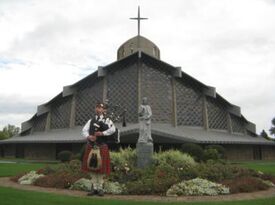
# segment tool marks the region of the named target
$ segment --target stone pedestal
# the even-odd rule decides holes
[[[153,143],[138,143],[136,144],[137,158],[137,167],[140,168],[144,168],[150,166],[152,162],[153,150]]]

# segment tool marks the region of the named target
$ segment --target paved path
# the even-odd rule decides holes
[[[203,201],[229,201],[242,200],[257,199],[262,198],[275,197],[275,188],[270,188],[269,190],[250,193],[243,193],[227,195],[211,196],[188,196],[176,197],[154,196],[150,195],[146,196],[146,195],[141,196],[133,195],[105,195],[103,199],[113,199],[123,200],[146,201],[163,201],[167,202],[171,201],[175,202],[180,201],[186,202]],[[64,195],[83,197],[87,197],[85,192],[81,191],[69,190],[65,189],[47,188],[37,186],[29,185],[21,185],[12,181],[10,181],[8,177],[2,177],[0,180],[0,186],[5,187],[10,187],[18,189],[25,190],[44,192],[52,193]],[[95,196],[99,199],[100,197]]]

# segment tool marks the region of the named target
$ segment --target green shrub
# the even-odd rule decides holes
[[[198,165],[199,167],[198,163],[197,165],[189,167],[179,168],[178,169],[178,175],[181,181],[186,180],[188,180],[196,178],[199,176],[199,172]]]
[[[58,159],[62,161],[60,162],[67,162],[71,160],[72,155],[73,155],[71,151],[64,150],[64,151],[59,152],[58,155]]]
[[[110,176],[109,177],[110,181],[116,182],[123,183],[123,184],[131,181],[135,181],[141,178],[142,176],[145,172],[144,170],[140,169],[133,167],[135,168],[133,168],[127,172],[125,172],[125,169],[117,169],[111,172]]]
[[[170,150],[166,151],[157,153],[154,153],[153,157],[153,161],[155,166],[165,165],[167,164],[177,169],[180,168],[191,167],[195,165],[196,164],[193,158],[189,155],[181,152],[177,150]]]
[[[189,154],[197,161],[203,161],[203,150],[201,146],[197,144],[191,143],[186,143],[181,146],[181,151],[185,153]]]
[[[216,161],[217,160],[218,160],[220,156],[219,155],[218,151],[216,149],[210,148],[209,149],[205,149],[204,151],[204,155],[203,157],[205,161],[212,160]]]
[[[214,149],[218,151],[218,155],[219,155],[218,159],[226,159],[226,151],[224,147],[220,145],[209,145],[205,147],[205,150],[210,149]]]
[[[118,168],[118,169],[122,169],[126,167],[129,167],[125,169],[131,168],[136,166],[137,158],[136,150],[133,150],[133,149],[129,147],[125,149],[121,149],[117,152],[110,152],[111,163],[112,167],[114,170]]]
[[[146,179],[142,180],[134,181],[126,183],[126,187],[127,191],[128,194],[139,195],[147,195],[152,194],[152,179]]]

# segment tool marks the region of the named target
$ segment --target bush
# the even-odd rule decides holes
[[[127,192],[128,194],[141,195],[147,195],[152,194],[152,179],[143,179],[145,180],[140,180],[126,183]]]
[[[218,159],[226,159],[226,151],[224,147],[220,145],[209,145],[205,147],[205,150],[212,149],[218,150],[217,151],[219,156]]]
[[[67,150],[63,151],[62,151],[58,153],[58,159],[62,161],[60,162],[67,162],[71,160],[72,155],[73,155],[71,151],[65,151]]]
[[[198,176],[201,178],[207,179],[211,181],[218,182],[219,182],[225,179],[230,179],[234,178],[234,171],[232,170],[236,169],[230,165],[217,163],[213,162],[215,163],[202,163],[197,166]]]
[[[110,152],[111,164],[113,170],[118,169],[126,169],[125,171],[132,168],[136,166],[137,161],[137,157],[136,150],[133,150],[133,149],[129,147],[125,149],[121,149],[117,152]]]
[[[179,182],[180,180],[178,172],[178,170],[174,167],[168,164],[163,164],[163,165],[156,167],[154,172],[152,176],[148,176],[149,179],[153,178],[152,185],[152,192],[156,194],[165,194],[168,189],[174,184]]]
[[[196,164],[193,158],[189,155],[181,152],[177,150],[168,150],[168,151],[156,153],[154,153],[153,157],[153,161],[155,166],[159,166],[168,164],[168,165],[172,166],[177,169],[180,168],[188,167],[192,167]]]
[[[257,178],[249,176],[244,176],[242,177],[241,177],[229,180],[225,180],[221,182],[221,183],[230,188],[230,193],[251,192],[262,190],[265,190],[269,188],[269,185],[268,185],[261,180]]]
[[[104,184],[104,192],[108,194],[122,194],[127,192],[126,190],[126,186],[123,184],[119,184],[118,182],[114,182],[106,181]]]
[[[123,184],[131,181],[135,181],[141,178],[142,176],[145,172],[144,170],[136,168],[132,168],[130,171],[126,172],[125,169],[117,169],[111,172],[110,176],[109,177],[110,181],[116,182],[123,183]]]
[[[182,182],[174,185],[168,190],[167,191],[166,195],[168,196],[193,195],[214,195],[225,194],[229,194],[229,188],[226,187],[220,184],[217,184],[207,180],[199,178],[198,178]]]
[[[83,178],[80,179],[73,183],[70,187],[70,189],[75,190],[90,191],[91,191],[91,189],[92,185],[91,180]]]
[[[43,174],[38,174],[34,171],[30,171],[30,172],[18,179],[18,182],[21,184],[28,185],[32,184],[38,179],[44,176]]]
[[[212,160],[216,161],[217,160],[220,158],[219,154],[217,150],[212,148],[211,148],[204,150],[204,157],[203,157],[205,161]]]
[[[259,176],[262,180],[266,180],[271,181],[274,185],[275,183],[275,176],[273,175],[267,174],[263,174]]]
[[[67,189],[68,188],[75,183],[78,179],[82,178],[83,177],[79,176],[65,172],[58,172],[56,173],[47,175],[43,177],[37,179],[34,183],[35,185],[43,187],[50,187]]]
[[[47,165],[47,166],[36,171],[38,175],[39,174],[48,175],[48,174],[55,173],[56,172],[56,168],[50,167],[52,166]]]
[[[197,144],[191,143],[186,143],[181,146],[181,151],[185,153],[190,154],[195,160],[199,162],[199,161],[203,161],[203,150],[201,146]]]

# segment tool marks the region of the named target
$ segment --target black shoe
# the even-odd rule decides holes
[[[99,190],[97,194],[99,196],[104,196],[104,194],[103,190]]]
[[[93,191],[89,192],[88,191],[87,196],[94,196],[95,194],[95,192]]]

